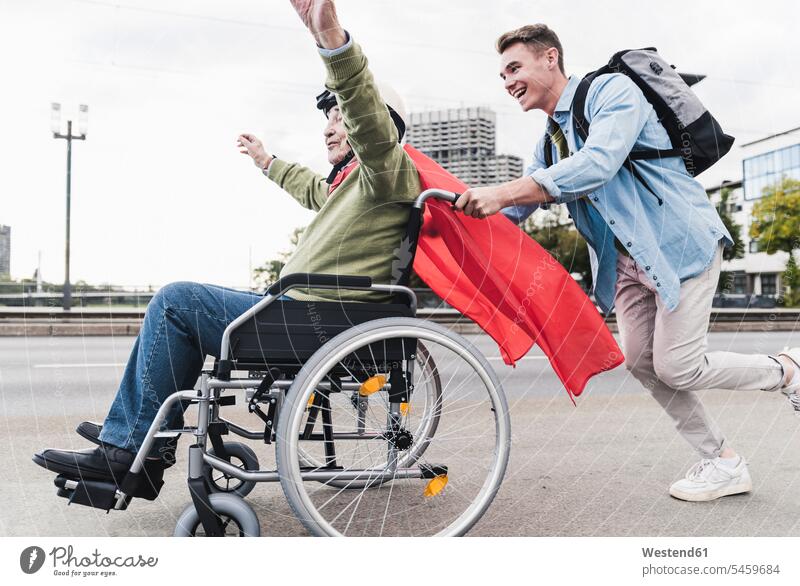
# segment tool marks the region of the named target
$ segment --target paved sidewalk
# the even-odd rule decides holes
[[[695,459],[656,403],[621,368],[596,378],[574,408],[547,365],[535,351],[514,370],[493,360],[507,390],[512,413],[513,448],[508,472],[498,497],[470,535],[517,536],[800,536],[800,423],[781,394],[711,391],[702,392],[708,409],[717,418],[735,448],[748,459],[755,486],[753,493],[706,503],[684,503],[668,497],[667,486],[682,475]],[[67,506],[67,501],[56,496],[52,474],[31,463],[31,454],[45,447],[85,448],[89,445],[74,433],[75,424],[84,419],[101,419],[113,395],[113,385],[133,339],[103,339],[86,338],[68,347],[43,339],[40,347],[31,339],[27,348],[10,349],[11,338],[0,342],[0,420],[3,506],[0,510],[0,535],[95,535],[170,536],[177,517],[190,500],[186,484],[185,440],[181,445],[178,464],[167,471],[165,488],[156,502],[135,500],[127,511],[110,513],[79,506]],[[259,484],[248,498],[260,517],[263,535],[304,535],[304,530],[292,515],[278,485]],[[774,333],[765,338],[763,334],[712,334],[712,348],[753,349],[797,343],[797,337]],[[264,467],[274,463],[273,447],[252,442]],[[234,420],[254,423],[241,404],[228,410]],[[490,358],[497,348],[483,335],[472,338]]]

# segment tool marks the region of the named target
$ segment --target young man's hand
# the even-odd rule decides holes
[[[467,190],[459,197],[454,205],[455,209],[473,217],[481,219],[497,213],[504,208],[515,205],[550,202],[555,201],[544,189],[529,176],[523,177],[495,186],[472,188]]]
[[[455,209],[461,211],[466,215],[481,219],[485,218],[498,212],[505,207],[504,202],[503,185],[496,186],[471,188],[463,192],[459,197],[454,205]]]
[[[241,134],[237,140],[237,145],[240,153],[250,156],[256,166],[263,170],[267,168],[273,157],[267,153],[262,143],[258,138],[251,134]]]
[[[290,0],[292,5],[319,45],[327,49],[333,49],[343,46],[347,41],[346,35],[338,20],[333,0]]]

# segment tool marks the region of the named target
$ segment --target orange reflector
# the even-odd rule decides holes
[[[315,397],[315,393],[312,392],[307,403],[307,407],[305,408],[310,409],[313,405],[313,404]]]
[[[382,375],[378,375],[370,378],[361,385],[359,389],[359,395],[364,396],[368,396],[381,390],[386,385],[386,377]]]
[[[425,489],[423,495],[428,498],[433,497],[439,494],[444,488],[448,482],[448,475],[439,475],[430,480]]]
[[[410,408],[408,403],[406,402],[400,404],[400,411],[403,416],[408,416],[408,415]]]

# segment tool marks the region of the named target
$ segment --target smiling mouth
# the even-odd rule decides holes
[[[526,91],[527,91],[525,87],[522,87],[512,93],[513,97],[519,101],[526,93]]]

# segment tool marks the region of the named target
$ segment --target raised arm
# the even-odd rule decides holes
[[[262,142],[254,135],[245,133],[238,137],[237,144],[241,153],[250,156],[256,166],[266,175],[306,208],[316,211],[320,209],[324,203],[328,193],[328,185],[323,177],[315,173],[311,170],[298,164],[290,163],[280,160],[267,153]]]
[[[357,44],[353,43],[339,23],[333,2],[329,0],[291,0],[293,6],[319,45],[328,73],[326,87],[336,95],[350,144],[362,167],[361,179],[370,184],[369,192],[378,197],[389,197],[400,173],[417,173],[399,142],[398,132],[369,70],[366,58]]]

